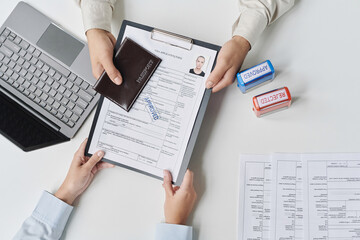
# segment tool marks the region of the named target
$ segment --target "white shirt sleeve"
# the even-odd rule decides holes
[[[51,194],[45,191],[44,191],[38,203],[31,216],[25,220],[20,229],[17,233],[13,239],[17,240],[24,239],[28,240],[43,239],[54,240],[60,239],[73,208],[73,207],[62,201]]]
[[[117,0],[74,0],[80,5],[82,12],[84,28],[85,32],[91,29],[102,29],[111,32],[111,23],[112,15],[116,1]]]
[[[243,37],[248,40],[251,46],[253,46],[258,38],[268,25],[272,23],[276,20],[291,8],[294,4],[294,0],[239,0],[239,4],[240,12],[239,16],[233,26],[233,36],[238,35]]]
[[[156,225],[156,231],[155,240],[192,240],[193,232],[192,227],[190,226],[171,224],[161,223]]]

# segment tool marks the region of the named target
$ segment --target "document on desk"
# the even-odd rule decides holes
[[[272,229],[271,233],[272,235],[271,239],[281,240],[282,239],[303,239],[303,196],[302,167],[301,154],[273,154],[272,157],[273,174],[272,195],[272,207],[274,214],[271,225]]]
[[[171,170],[174,182],[178,176],[186,149],[205,91],[205,81],[210,73],[216,57],[217,51],[194,44],[191,50],[184,49],[151,39],[151,32],[131,26],[127,26],[124,33],[123,38],[127,36],[163,60],[133,106],[130,112],[126,112],[107,99],[103,100],[88,152],[92,154],[99,150],[104,150],[106,154],[104,158],[144,173],[162,178],[164,169]],[[199,59],[203,73],[199,75],[189,71],[197,66]]]
[[[241,155],[239,206],[239,231],[238,240],[270,239],[281,240],[289,239],[324,240],[348,240],[360,239],[360,153],[354,154],[333,154],[283,154],[261,155]]]
[[[239,198],[239,209],[238,232],[238,240],[270,239],[270,226],[272,210],[271,209],[271,161],[271,157],[268,155],[240,155],[240,175]]]
[[[305,239],[312,240],[318,239],[341,240],[350,239],[348,240],[360,239],[360,154],[305,154],[303,157],[303,164],[305,172],[304,177],[304,194],[306,214],[305,215]]]

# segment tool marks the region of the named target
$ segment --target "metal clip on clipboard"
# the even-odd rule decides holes
[[[190,51],[192,48],[193,44],[193,40],[190,38],[186,37],[176,34],[162,30],[157,29],[153,29],[151,33],[151,39],[162,42],[168,44],[169,44],[172,46],[181,47],[179,48],[185,49]]]

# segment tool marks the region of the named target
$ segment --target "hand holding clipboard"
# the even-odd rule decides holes
[[[176,184],[180,184],[187,168],[210,96],[211,90],[205,88],[205,81],[214,66],[219,47],[214,45],[180,36],[128,21],[124,21],[121,28],[116,46],[115,51],[120,47],[121,41],[127,37],[132,39],[146,49],[162,59],[161,63],[133,106],[131,111],[127,113],[107,99],[101,98],[94,119],[85,153],[90,157],[96,150],[104,150],[106,154],[104,160],[108,162],[158,178],[162,180],[164,168],[170,170],[173,176],[173,180]],[[196,59],[200,55],[205,56],[204,77],[189,73],[189,69],[193,67]]]

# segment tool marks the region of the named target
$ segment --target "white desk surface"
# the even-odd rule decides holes
[[[238,153],[305,152],[360,152],[360,113],[359,108],[360,76],[359,72],[360,34],[358,27],[360,20],[360,2],[356,0],[341,1],[331,0],[297,0],[294,8],[265,31],[246,59],[243,67],[250,67],[268,58],[272,61],[278,74],[273,82],[244,95],[234,85],[212,96],[189,167],[195,172],[195,186],[198,193],[198,202],[188,222],[195,227],[195,239],[237,239],[237,213],[239,168]],[[153,239],[156,224],[163,219],[164,193],[160,181],[116,166],[116,168],[102,171],[81,198],[70,219],[63,239]],[[69,142],[27,153],[22,151],[2,136],[0,138],[1,165],[0,170],[0,239],[10,239],[33,210],[43,190],[56,191],[66,174],[74,152],[88,135],[94,114],[94,111],[75,137]],[[144,1],[140,0],[124,0],[117,3],[114,15],[113,33],[116,37],[123,18],[221,45],[231,37],[231,26],[238,12],[236,0],[184,0],[178,3],[165,0]],[[74,1],[52,0],[27,0],[30,4],[50,17],[84,40],[81,12]],[[283,86],[288,86],[295,101],[289,109],[258,119],[251,110],[251,100],[254,95]],[[0,2],[0,25],[4,22],[18,1],[13,0]]]

